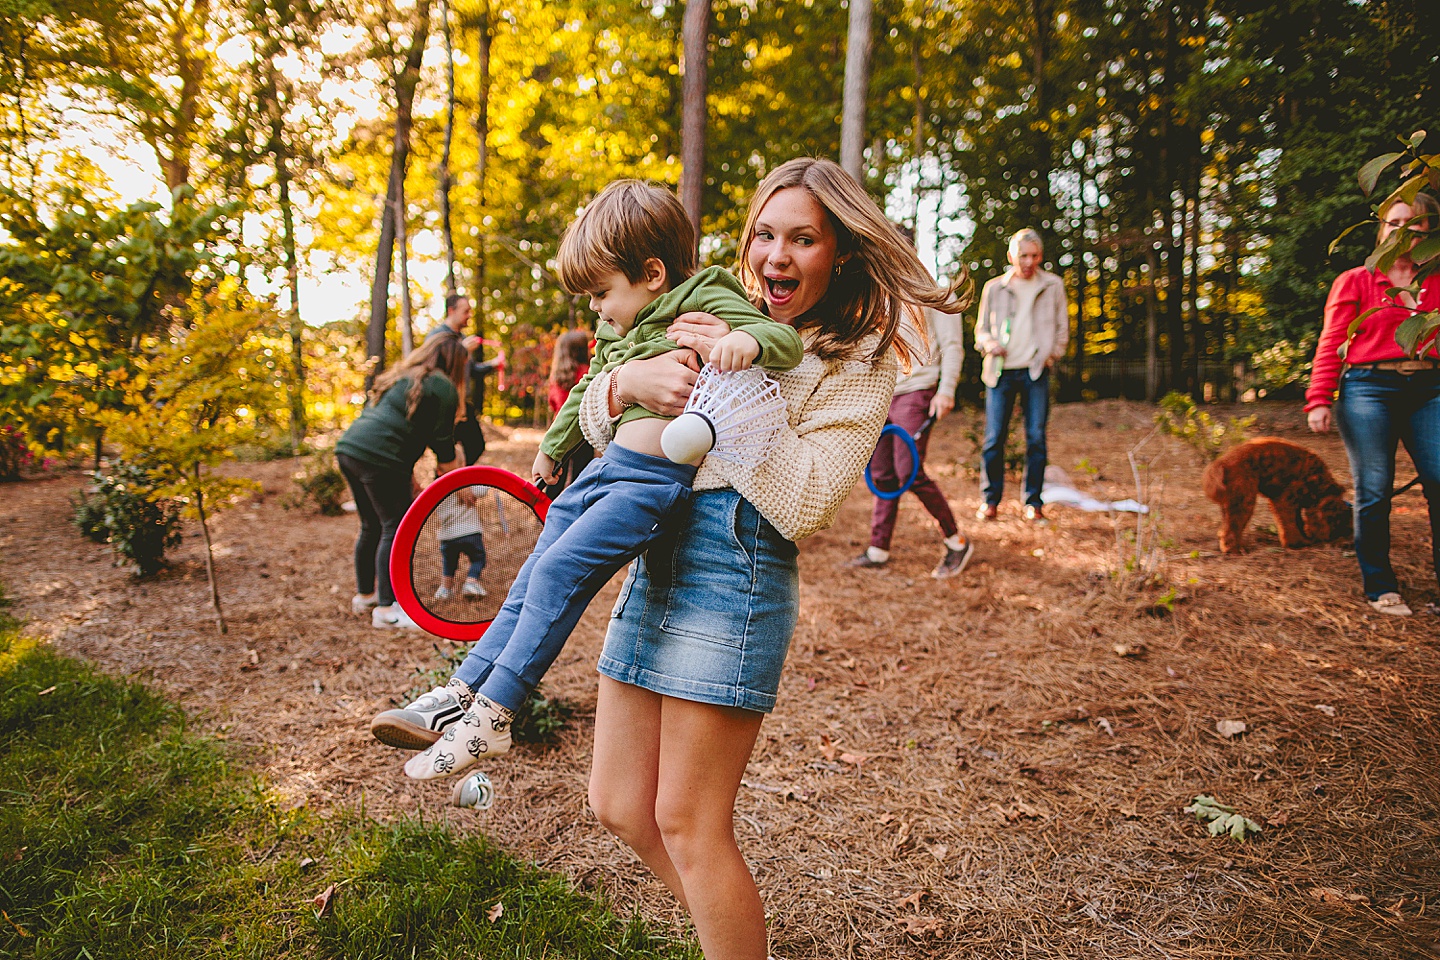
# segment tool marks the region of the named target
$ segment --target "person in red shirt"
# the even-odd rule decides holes
[[[1413,613],[1399,593],[1399,583],[1390,561],[1390,513],[1397,443],[1402,441],[1416,466],[1429,507],[1433,568],[1440,572],[1440,356],[1433,338],[1416,359],[1407,356],[1394,337],[1397,327],[1416,312],[1440,311],[1440,273],[1422,281],[1418,300],[1404,289],[1391,296],[1387,291],[1412,285],[1419,267],[1406,253],[1385,273],[1357,266],[1335,279],[1325,309],[1324,327],[1318,343],[1305,403],[1310,430],[1323,433],[1337,425],[1347,452],[1354,484],[1355,548],[1367,600],[1380,613],[1407,616]],[[1399,229],[1409,230],[1417,243],[1440,225],[1440,205],[1428,194],[1419,194],[1413,205],[1398,201],[1382,211],[1377,246]],[[1357,317],[1374,308],[1351,336],[1348,330]]]
[[[577,329],[567,331],[558,337],[555,344],[550,371],[548,400],[553,416],[560,411],[573,388],[588,371],[593,340],[587,331]],[[558,483],[545,485],[544,492],[553,498],[574,480],[594,456],[594,450],[587,445],[581,445],[560,467]]]

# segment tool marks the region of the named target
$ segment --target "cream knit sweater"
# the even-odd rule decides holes
[[[712,459],[703,461],[695,479],[695,491],[735,488],[787,539],[797,541],[829,526],[871,457],[887,414],[895,385],[897,364],[892,352],[873,362],[858,360],[823,360],[808,351],[812,335],[805,334],[807,351],[799,365],[788,372],[773,374],[788,408],[788,427],[768,457],[758,466],[746,468]],[[597,450],[603,450],[613,436],[614,422],[608,412],[609,374],[604,374],[586,391],[580,414],[581,431]],[[878,337],[860,343],[857,353],[865,357],[873,350]]]

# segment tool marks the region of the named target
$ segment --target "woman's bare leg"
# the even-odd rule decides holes
[[[686,894],[663,843],[655,817],[661,726],[661,695],[601,675],[599,679],[589,797],[590,805],[603,825],[633,849],[688,910]]]
[[[654,820],[687,902],[706,960],[766,960],[767,942],[763,908],[755,882],[736,842],[733,823],[735,798],[764,717],[760,713],[665,697],[661,697],[657,778],[654,783]]]

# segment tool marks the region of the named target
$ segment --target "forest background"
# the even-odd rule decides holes
[[[561,231],[588,198],[612,178],[638,175],[674,185],[701,211],[702,261],[732,265],[745,201],[766,171],[794,155],[841,156],[843,96],[856,9],[840,0],[684,3],[626,0],[344,0],[153,0],[149,2],[4,0],[0,29],[0,425],[33,456],[96,450],[107,429],[142,445],[156,436],[129,428],[203,354],[184,417],[162,429],[201,432],[228,418],[251,441],[293,451],[305,436],[349,423],[377,357],[391,361],[436,319],[447,287],[474,295],[476,331],[509,353],[507,376],[488,391],[486,413],[497,420],[540,421],[553,336],[594,319],[561,289],[550,267]],[[1308,364],[1332,276],[1364,259],[1374,241],[1360,229],[1329,250],[1340,231],[1371,213],[1354,180],[1360,164],[1440,116],[1440,23],[1419,0],[967,0],[864,0],[869,58],[859,163],[866,186],[896,220],[918,229],[917,243],[941,276],[965,264],[980,282],[1004,269],[1006,236],[1036,226],[1072,300],[1072,346],[1058,378],[1060,399],[1190,393],[1200,400],[1294,391]],[[133,148],[152,151],[169,202],[125,204],[84,137],[87,128],[119,130]],[[371,278],[371,309],[346,320],[307,325],[302,279],[332,270]],[[699,79],[704,131],[684,136],[684,86]],[[686,52],[704,48],[704,70],[685,69]],[[210,440],[215,449],[242,436],[233,429]],[[445,281],[415,285],[412,270]]]

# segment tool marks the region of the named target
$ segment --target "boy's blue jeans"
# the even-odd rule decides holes
[[[1372,600],[1385,593],[1398,592],[1399,584],[1390,561],[1390,514],[1397,442],[1403,442],[1419,473],[1429,509],[1433,568],[1440,576],[1440,371],[1426,371],[1406,376],[1396,371],[1350,368],[1343,375],[1334,417],[1345,445],[1354,482],[1354,542],[1366,597]]]
[[[501,707],[517,711],[557,656],[595,594],[620,570],[665,533],[677,510],[690,502],[696,467],[628,450],[612,442],[551,504],[536,547],[520,569],[499,613],[484,635],[475,642],[454,676]]]
[[[473,533],[458,537],[441,540],[440,545],[442,560],[442,574],[449,578],[457,573],[460,559],[462,555],[469,559],[466,578],[478,580],[487,562],[482,533]]]
[[[1047,458],[1046,426],[1048,418],[1050,374],[1048,368],[1043,370],[1039,378],[1031,380],[1029,368],[1004,369],[996,386],[986,389],[986,431],[982,451],[983,482],[982,491],[986,504],[998,506],[1003,496],[1005,461],[1005,446],[1015,397],[1019,395],[1025,429],[1026,455],[1023,479],[1024,501],[1027,505],[1043,506],[1041,495]]]

